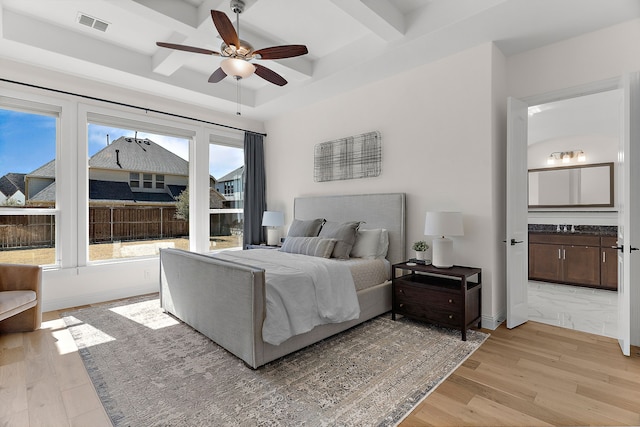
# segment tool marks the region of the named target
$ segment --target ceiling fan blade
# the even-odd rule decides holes
[[[225,72],[221,69],[223,68],[218,68],[217,70],[212,73],[208,80],[208,82],[212,83],[216,83],[219,82],[227,76]]]
[[[217,30],[219,34],[223,40],[227,45],[234,45],[237,49],[240,45],[238,35],[232,23],[229,19],[225,13],[215,10],[211,10],[212,19]]]
[[[215,51],[210,50],[191,46],[177,44],[161,42],[156,42],[157,46],[189,52],[196,53],[211,55],[220,55],[220,53]]]
[[[255,51],[254,54],[259,54],[261,59],[280,59],[294,57],[304,55],[308,53],[308,48],[304,45],[281,45],[283,46],[278,46],[261,49]]]
[[[255,67],[255,74],[268,81],[279,86],[283,86],[287,84],[287,81],[281,76],[275,72],[268,68],[258,64],[253,64]]]

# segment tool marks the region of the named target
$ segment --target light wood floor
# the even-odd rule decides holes
[[[400,426],[442,426],[465,425],[504,426],[589,425],[640,425],[640,349],[634,347],[632,357],[622,357],[616,340],[532,322],[511,330],[500,326],[483,345],[405,419]],[[0,335],[0,426],[84,426],[98,427],[111,425],[97,396],[71,337],[58,313],[45,313],[42,329],[29,333]]]

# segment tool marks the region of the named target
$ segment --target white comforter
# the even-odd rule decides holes
[[[359,318],[360,310],[353,280],[348,265],[342,265],[339,261],[303,255],[286,253],[270,249],[257,249],[245,251],[227,251],[216,254],[214,257],[265,269],[266,293],[266,316],[263,326],[262,335],[265,342],[277,345],[295,335],[309,331],[318,325],[329,323],[338,323]]]

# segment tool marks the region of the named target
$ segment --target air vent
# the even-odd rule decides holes
[[[109,23],[90,16],[81,12],[78,12],[77,21],[81,24],[98,30],[104,32],[108,29]]]

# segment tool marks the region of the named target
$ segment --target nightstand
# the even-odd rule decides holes
[[[466,330],[476,323],[479,329],[481,325],[481,268],[454,266],[450,268],[438,268],[431,265],[423,265],[419,264],[411,266],[404,262],[392,266],[392,319],[396,320],[396,313],[412,318],[461,330],[462,340],[466,342]],[[475,281],[468,281],[475,276]]]
[[[277,249],[281,248],[281,246],[277,246],[262,244],[249,244],[245,246],[246,251],[247,250],[252,249]]]

